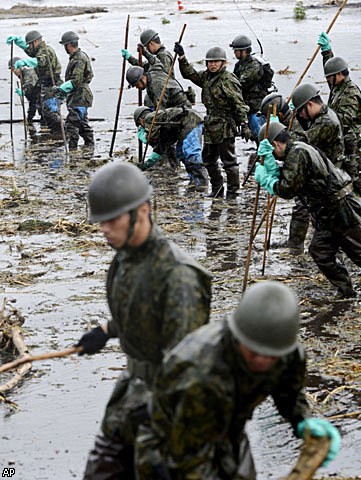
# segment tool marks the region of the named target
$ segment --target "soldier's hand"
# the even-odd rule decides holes
[[[179,57],[181,57],[185,55],[185,53],[184,49],[180,43],[179,42],[175,42],[174,51]]]
[[[252,137],[252,133],[247,123],[243,123],[241,126],[241,137],[246,140],[247,143]]]
[[[96,353],[102,349],[106,344],[108,339],[110,338],[108,334],[105,333],[101,326],[97,326],[99,327],[94,328],[89,332],[83,335],[79,341],[76,345],[78,347],[80,346],[84,348],[78,355],[88,354],[92,354]]]

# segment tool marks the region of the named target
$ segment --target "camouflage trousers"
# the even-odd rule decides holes
[[[78,145],[80,135],[84,140],[84,145],[90,147],[94,147],[94,140],[93,131],[89,124],[87,113],[87,107],[68,107],[68,115],[65,122],[65,127],[67,136],[69,143],[69,149],[76,149]]]
[[[40,99],[42,116],[46,124],[49,128],[53,134],[59,134],[61,131],[61,121],[59,107],[59,101],[55,98],[53,93],[51,87],[41,85],[41,90]]]
[[[220,159],[223,165],[223,167],[226,173],[227,181],[227,193],[237,194],[240,186],[239,171],[235,149],[235,137],[224,139],[221,143],[217,144],[204,143],[202,154],[203,164],[208,172],[212,186],[212,192],[223,187],[223,177],[217,160]]]
[[[310,214],[308,209],[302,202],[299,197],[295,197],[295,204],[292,210],[292,213],[289,230],[288,246],[293,252],[303,253],[304,249],[304,243],[308,229],[310,220]]]
[[[97,435],[94,447],[89,455],[83,480],[135,480],[134,445],[139,426],[143,424],[147,425],[149,421],[148,404],[151,394],[145,383],[138,378],[129,376],[129,372],[125,372],[119,379],[108,403],[102,423],[101,432]]]
[[[354,295],[351,279],[347,269],[337,254],[340,247],[350,260],[357,265],[361,267],[361,225],[357,225],[343,232],[336,232],[326,229],[321,229],[316,224],[316,226],[309,250],[312,257],[321,271],[334,286],[338,287],[338,292],[346,297]]]
[[[215,452],[212,462],[207,462],[203,465],[199,465],[195,466],[196,472],[185,471],[182,467],[182,459],[180,459],[180,466],[176,467],[174,459],[169,457],[167,450],[166,440],[160,440],[154,433],[149,426],[141,426],[136,441],[136,458],[137,480],[184,480],[188,474],[187,478],[192,478],[206,480],[220,479],[227,480],[256,480],[256,472],[247,434],[243,430],[237,445],[234,445],[225,438],[225,441],[218,445],[209,445],[211,451]],[[204,449],[207,449],[207,440],[205,439]],[[238,450],[238,454],[234,453]]]

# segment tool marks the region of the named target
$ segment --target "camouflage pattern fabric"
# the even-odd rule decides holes
[[[250,107],[249,115],[256,113],[260,110],[261,103],[264,97],[268,94],[268,90],[263,87],[260,83],[260,81],[263,75],[263,65],[256,59],[250,55],[243,61],[239,60],[235,65],[233,73],[238,78],[241,85],[243,97],[245,102]]]
[[[243,440],[245,435],[244,428],[256,407],[271,395],[280,414],[290,422],[293,428],[309,414],[304,391],[305,381],[305,361],[303,349],[299,346],[294,352],[281,358],[267,373],[251,373],[238,351],[238,344],[232,336],[225,321],[218,321],[205,326],[190,334],[166,356],[154,387],[150,429],[137,437],[137,467],[139,480],[154,478],[154,469],[162,465],[168,476],[172,480],[240,480],[256,478],[253,462],[244,456]]]
[[[341,294],[348,296],[353,294],[350,278],[346,268],[336,256],[338,250],[341,246],[348,257],[357,265],[361,267],[361,199],[353,193],[351,186],[351,179],[346,172],[336,167],[326,158],[322,158],[321,154],[311,146],[302,142],[295,142],[291,141],[287,144],[283,167],[280,171],[279,181],[274,185],[274,193],[283,198],[289,199],[297,196],[307,202],[309,209],[315,220],[315,229],[309,252],[320,269],[333,285],[337,286]],[[341,198],[337,199],[336,195],[342,193]]]
[[[22,88],[25,96],[29,103],[27,114],[27,121],[31,122],[35,116],[37,109],[41,117],[41,114],[40,86],[38,82],[38,77],[34,69],[35,68],[27,68],[25,67],[21,69],[22,81]]]
[[[93,95],[90,89],[89,85],[93,77],[93,72],[90,60],[87,54],[79,49],[70,55],[68,64],[65,75],[65,81],[72,81],[74,89],[67,97],[67,105],[70,107],[75,107],[79,106],[92,107]]]
[[[90,60],[87,54],[79,49],[70,55],[68,64],[65,75],[65,81],[71,81],[74,87],[73,91],[69,93],[66,100],[69,114],[66,119],[65,125],[67,136],[69,140],[69,149],[76,149],[78,144],[79,136],[83,137],[86,147],[92,147],[94,143],[93,131],[89,124],[87,112],[87,108],[92,106],[93,96],[89,84],[92,80],[93,76],[93,72]]]
[[[144,244],[136,248],[125,247],[117,251],[108,273],[107,286],[108,303],[112,314],[112,319],[108,324],[109,335],[119,338],[122,349],[128,356],[128,371],[121,375],[108,404],[102,424],[102,430],[89,457],[84,479],[98,480],[119,478],[115,475],[120,472],[129,480],[135,479],[134,464],[134,441],[139,425],[147,422],[148,412],[146,405],[149,400],[154,378],[165,353],[182,339],[187,333],[208,322],[210,303],[210,275],[199,264],[166,238],[157,226],[153,226],[151,234]]]
[[[181,73],[183,77],[190,80],[202,89],[202,102],[205,106],[207,111],[204,124],[204,140],[206,144],[219,144],[226,139],[232,138],[236,136],[238,126],[247,121],[247,114],[249,110],[243,99],[241,86],[237,78],[232,73],[227,71],[225,66],[217,74],[212,74],[207,70],[197,72],[185,57],[179,60],[179,65]]]
[[[30,56],[36,58],[38,63],[35,69],[40,85],[40,98],[42,114],[46,123],[53,133],[58,133],[61,131],[60,122],[59,106],[52,90],[52,74],[53,74],[55,85],[59,85],[63,83],[60,76],[61,70],[61,65],[53,48],[46,44],[43,40],[36,49],[29,47],[24,51]]]
[[[141,65],[146,73],[151,67],[157,63],[157,60],[160,61],[163,66],[163,70],[168,74],[173,61],[173,57],[171,53],[162,45],[159,49],[155,55],[151,54],[147,49],[143,48],[143,56],[148,60]],[[140,64],[137,57],[132,56],[127,60],[131,65],[136,66]],[[174,71],[173,69],[171,76],[171,78],[175,78]]]
[[[146,74],[147,76],[147,86],[146,88],[147,94],[153,105],[157,105],[168,76],[165,72],[161,63],[157,62],[150,68]],[[162,109],[183,105],[191,108],[191,104],[187,98],[182,86],[177,80],[170,78],[167,85],[160,107]]]

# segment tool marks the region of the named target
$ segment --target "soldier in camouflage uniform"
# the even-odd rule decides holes
[[[223,177],[217,161],[220,157],[227,176],[227,199],[234,199],[238,194],[240,184],[239,171],[235,149],[235,138],[237,131],[237,126],[241,126],[241,135],[245,138],[250,135],[247,119],[248,108],[243,101],[240,83],[234,75],[226,70],[226,55],[224,50],[218,47],[211,48],[206,55],[206,70],[196,71],[186,58],[183,47],[177,42],[174,50],[179,56],[179,63],[180,71],[183,77],[190,80],[202,89],[202,101],[206,108],[206,115],[204,125],[204,145],[202,155],[204,165],[208,171],[212,187],[211,197],[224,197]]]
[[[210,303],[210,275],[200,265],[166,237],[151,219],[150,200],[152,189],[143,173],[135,166],[126,162],[106,164],[95,174],[89,188],[90,221],[100,223],[101,230],[110,246],[117,251],[108,272],[107,295],[112,318],[109,322],[92,330],[81,338],[78,345],[83,346],[83,353],[94,354],[103,347],[109,338],[119,338],[123,352],[127,355],[128,369],[120,377],[107,406],[100,433],[96,439],[94,450],[90,454],[84,478],[94,480],[135,479],[134,464],[134,443],[139,424],[147,421],[148,415],[146,403],[150,396],[155,376],[165,353],[183,338],[187,333],[208,322]]]
[[[324,419],[311,419],[304,390],[305,382],[305,352],[296,339],[299,323],[298,302],[292,291],[281,283],[267,281],[252,286],[245,292],[236,311],[227,319],[209,324],[190,334],[166,355],[155,384],[152,406],[151,428],[143,428],[137,439],[137,467],[139,480],[159,479],[168,480],[255,480],[256,474],[245,427],[255,408],[271,395],[280,414],[290,422],[296,435],[302,439],[306,428],[311,427],[311,435],[315,435],[315,426],[321,426],[320,436],[330,437],[332,444],[326,461],[333,459],[339,449],[340,437],[336,428]]]
[[[268,85],[264,84],[265,72],[265,61],[264,65],[259,59],[251,55],[252,49],[251,39],[244,35],[236,36],[230,45],[233,50],[234,54],[238,61],[235,65],[233,72],[239,80],[241,84],[243,97],[245,102],[249,107],[249,124],[255,140],[257,141],[258,133],[261,126],[265,123],[266,117],[258,115],[263,98],[268,94],[268,89],[271,85],[271,79]]]
[[[258,165],[255,174],[256,179],[269,193],[288,199],[298,196],[307,205],[315,223],[315,228],[309,251],[320,270],[338,290],[338,295],[343,298],[356,296],[347,268],[336,256],[340,248],[356,265],[361,266],[361,198],[354,193],[350,176],[343,170],[339,169],[328,159],[312,146],[305,143],[291,140],[290,135],[285,126],[280,123],[271,122],[267,138],[265,138],[265,125],[261,128],[259,136],[260,143],[258,153],[265,158],[264,165]],[[282,169],[277,165],[274,157],[283,162]]]
[[[69,143],[69,150],[76,150],[80,135],[84,140],[84,147],[92,150],[94,146],[94,140],[93,131],[89,124],[88,117],[88,108],[92,106],[93,98],[89,85],[93,77],[93,72],[90,60],[87,54],[78,47],[79,36],[74,31],[68,31],[63,34],[60,44],[64,45],[65,50],[69,55],[69,63],[66,70],[64,83],[54,89],[56,93],[62,98],[66,97],[68,113],[65,123],[66,132]]]
[[[40,116],[41,124],[43,121],[41,113],[40,96],[40,87],[36,73],[33,67],[28,67],[26,60],[23,60],[19,57],[13,57],[13,70],[16,76],[20,79],[22,88],[17,88],[16,91],[19,96],[25,96],[29,104],[27,112],[27,122],[31,124],[37,111]],[[8,64],[11,69],[11,58]]]
[[[30,31],[25,35],[25,40],[20,36],[8,36],[7,43],[13,42],[18,46],[24,50],[26,54],[34,59],[33,66],[37,75],[40,86],[40,94],[42,115],[52,133],[57,134],[61,133],[61,122],[58,102],[53,93],[53,79],[56,85],[59,85],[63,82],[60,76],[61,70],[61,65],[54,50],[43,41],[41,33],[37,31]]]
[[[145,144],[147,140],[154,150],[160,155],[176,142],[176,152],[178,160],[183,162],[189,177],[190,185],[195,187],[197,191],[203,191],[208,185],[207,173],[203,165],[201,156],[202,146],[203,119],[201,115],[193,110],[184,107],[173,107],[163,110],[159,110],[151,132],[151,136],[149,140],[149,132],[154,119],[155,114],[149,107],[139,107],[134,113],[134,118],[135,122],[138,127],[138,136]],[[144,171],[155,164],[149,160],[140,166]]]

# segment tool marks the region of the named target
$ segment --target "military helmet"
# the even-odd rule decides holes
[[[207,61],[212,61],[210,60],[217,61],[226,61],[227,59],[225,50],[219,47],[213,47],[207,51],[205,59]]]
[[[266,132],[266,124],[264,124],[261,128],[259,132],[258,137],[259,142],[266,138],[271,142],[274,141],[277,136],[283,131],[287,129],[286,126],[279,122],[271,122],[269,125],[268,133],[267,138],[265,134]]]
[[[147,47],[149,43],[153,40],[158,37],[158,33],[155,31],[151,29],[147,29],[142,32],[140,36],[140,43],[145,47]]]
[[[135,209],[151,198],[152,189],[146,177],[135,165],[126,162],[116,163],[111,162],[105,165],[96,172],[90,184],[88,191],[88,197],[90,210],[89,221],[92,223],[108,221],[113,219],[124,213],[129,212]]]
[[[348,65],[346,61],[343,58],[339,57],[332,57],[325,63],[324,68],[324,73],[326,77],[332,75],[334,75],[338,73],[348,69]]]
[[[302,84],[295,89],[292,95],[292,102],[296,111],[296,112],[303,108],[309,100],[319,95],[319,89],[315,86],[311,84]]]
[[[139,80],[140,80],[144,73],[144,69],[141,67],[137,66],[133,66],[128,69],[126,74],[126,78],[130,86],[135,87]]]
[[[229,46],[235,50],[243,50],[251,47],[251,39],[248,37],[244,35],[240,35],[236,37],[235,37],[231,44]]]
[[[281,94],[274,92],[273,92],[264,97],[261,103],[261,104],[260,108],[262,115],[267,116],[268,112],[268,109],[269,105],[273,105],[276,104],[277,106],[276,115],[280,112],[284,113],[289,110],[289,107],[287,101],[283,98]]]
[[[279,357],[292,352],[297,346],[297,335],[299,327],[299,310],[297,297],[289,287],[277,281],[264,281],[251,286],[243,295],[237,309],[228,319],[228,325],[235,338],[250,350],[261,355]]]
[[[76,42],[79,40],[79,36],[73,31],[66,31],[62,36],[60,41],[59,42],[60,44],[65,45],[69,43]]]
[[[23,60],[19,57],[14,57],[11,59],[9,59],[8,64],[8,68],[14,67],[16,62],[20,60]]]
[[[146,112],[150,113],[152,111],[149,107],[143,106],[139,107],[134,111],[134,112],[133,116],[135,124],[138,125],[140,119],[143,118],[143,117]]]
[[[25,39],[26,43],[29,44],[41,38],[42,38],[42,34],[38,31],[35,30],[31,31],[30,31],[26,34]]]

